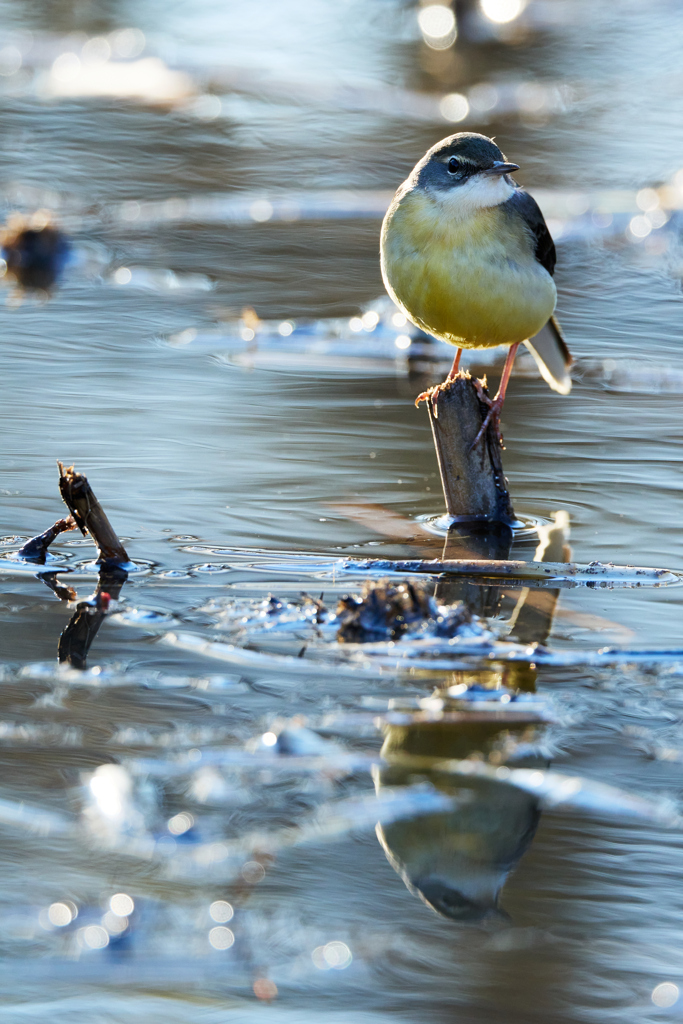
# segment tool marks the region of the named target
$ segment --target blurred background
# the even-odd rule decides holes
[[[347,743],[379,750],[372,709],[432,689],[425,681],[285,674],[275,665],[217,668],[194,651],[158,642],[163,631],[183,625],[205,638],[220,636],[234,603],[323,586],[285,574],[253,578],[230,567],[235,548],[406,557],[416,550],[338,507],[378,503],[419,530],[432,555],[443,503],[426,412],[412,401],[451,355],[412,356],[422,343],[384,299],[378,259],[380,221],[395,189],[430,145],[464,128],[494,136],[545,213],[558,247],[558,313],[576,361],[572,396],[554,395],[521,357],[504,409],[505,465],[520,526],[517,556],[533,557],[526,532],[566,512],[576,561],[682,567],[680,516],[683,363],[681,309],[683,170],[680,57],[683,11],[674,1],[460,0],[448,3],[365,0],[164,0],[0,0],[0,208],[7,225],[0,325],[0,551],[9,554],[61,515],[55,460],[75,463],[88,477],[142,574],[130,578],[121,598],[148,611],[101,627],[84,674],[59,672],[55,650],[69,613],[33,573],[0,573],[0,757],[5,801],[0,916],[4,1021],[244,1021],[267,1016],[286,1022],[478,1021],[645,1021],[680,1016],[681,834],[661,828],[549,815],[507,886],[496,927],[439,917],[403,885],[371,831],[359,823],[334,842],[245,861],[236,877],[213,873],[211,856],[187,870],[170,855],[161,869],[144,841],[218,843],[258,830],[289,827],[323,798],[373,792],[367,775],[282,776],[265,768],[176,776],[172,758],[204,750],[240,751],[281,717],[356,714]],[[628,788],[678,796],[683,743],[679,662],[642,669],[540,671],[536,684],[557,712],[545,762]],[[564,590],[549,643],[581,651],[613,642],[662,650],[680,645],[679,590]],[[19,232],[51,224],[63,232],[38,288],[12,266]],[[87,584],[91,543],[68,533],[55,551]],[[120,809],[115,843],[92,824],[107,801]],[[521,857],[538,822],[497,861],[501,882]],[[34,833],[8,822],[23,801],[36,810]],[[91,831],[89,846],[39,811]],[[469,364],[496,376],[495,362]]]

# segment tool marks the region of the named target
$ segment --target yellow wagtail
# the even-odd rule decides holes
[[[529,348],[546,382],[559,393],[568,394],[571,388],[569,373],[572,360],[554,315],[556,291],[553,275],[556,259],[555,246],[537,202],[509,176],[520,167],[508,161],[492,140],[479,134],[460,132],[439,142],[428,151],[397,191],[384,220],[381,235],[381,268],[387,291],[407,317],[422,330],[458,348],[446,384],[457,374],[462,349],[510,345],[499,388],[475,442],[481,438],[491,418],[497,426],[515,354],[521,342]]]

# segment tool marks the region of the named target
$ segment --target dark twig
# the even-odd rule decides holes
[[[78,524],[71,515],[66,518],[60,519],[45,532],[29,540],[16,554],[28,561],[44,564],[49,546],[59,534],[75,529]]]

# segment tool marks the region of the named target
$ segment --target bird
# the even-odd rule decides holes
[[[573,362],[554,313],[557,295],[554,279],[556,248],[537,202],[510,176],[520,165],[509,161],[493,140],[475,132],[460,132],[441,140],[428,150],[396,192],[382,223],[380,246],[381,271],[387,292],[406,317],[421,330],[457,348],[450,374],[442,384],[418,397],[416,404],[431,395],[432,401],[457,376],[462,349],[510,346],[497,394],[491,401],[479,386],[480,396],[490,407],[472,447],[483,437],[491,419],[501,445],[500,414],[517,350],[523,342],[532,354],[545,381],[556,391],[566,396],[571,391],[570,367]]]

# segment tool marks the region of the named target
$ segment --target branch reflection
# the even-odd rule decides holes
[[[74,614],[59,638],[58,651],[58,659],[61,664],[67,664],[78,669],[85,669],[88,652],[102,623],[108,612],[110,604],[118,599],[122,588],[128,577],[128,573],[121,569],[101,569],[96,590],[91,597],[77,604]],[[50,587],[61,597],[60,590]]]

